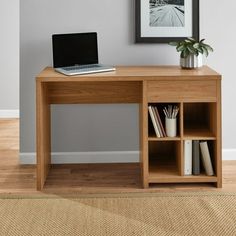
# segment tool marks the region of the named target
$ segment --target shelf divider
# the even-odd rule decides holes
[[[148,140],[151,141],[180,141],[181,140],[180,136],[174,137],[165,137],[159,138],[154,136],[150,136],[149,138],[148,136]]]

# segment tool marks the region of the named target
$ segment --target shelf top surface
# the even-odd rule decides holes
[[[78,81],[133,81],[164,80],[162,79],[171,80],[189,80],[193,78],[199,80],[211,79],[217,80],[221,79],[221,75],[216,72],[207,66],[203,66],[202,68],[191,70],[182,69],[178,66],[115,66],[117,71],[112,72],[100,73],[83,75],[71,76],[66,76],[57,72],[51,67],[46,67],[37,77],[37,81],[46,82],[56,82],[56,81],[60,82],[71,81],[69,82]]]

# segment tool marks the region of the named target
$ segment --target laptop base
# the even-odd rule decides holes
[[[117,70],[114,67],[110,66],[96,64],[94,65],[88,65],[80,66],[68,67],[54,68],[55,70],[56,71],[63,74],[69,76],[78,75],[89,74],[96,73],[109,72]]]

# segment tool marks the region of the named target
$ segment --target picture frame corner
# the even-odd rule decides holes
[[[162,35],[158,35],[153,37],[147,36],[141,36],[142,28],[141,30],[142,18],[141,16],[142,12],[141,0],[135,0],[135,25],[136,29],[135,34],[135,43],[168,43],[175,40],[175,41],[179,41],[185,38],[189,37],[193,37],[197,40],[199,40],[199,33],[200,29],[199,24],[199,0],[192,0],[192,9],[190,9],[192,21],[191,24],[192,31],[192,35],[188,36],[184,35],[180,37],[176,37],[173,33],[173,37],[166,37]],[[179,15],[183,14],[183,18],[185,13],[181,7],[177,7],[179,6],[183,6],[180,4],[185,4],[185,0],[164,0],[166,1],[160,0],[149,0],[149,10],[151,2],[164,2],[168,1],[168,3],[156,5],[156,7],[163,8],[168,6],[169,7],[176,8],[174,9]],[[166,23],[168,26],[168,21],[167,23],[165,22],[161,22],[162,24]],[[176,2],[175,4],[171,4],[169,3],[174,3],[172,2]],[[175,5],[178,3],[180,5]],[[151,5],[154,6],[155,8],[155,5]]]

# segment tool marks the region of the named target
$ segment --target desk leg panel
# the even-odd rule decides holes
[[[221,86],[221,81],[220,79],[217,83],[217,113],[216,111],[217,116],[216,131],[217,141],[216,148],[215,152],[216,152],[216,164],[217,182],[216,187],[221,188],[222,188],[222,116],[222,112],[221,107],[222,109]]]
[[[36,103],[36,114],[37,132],[36,130],[37,136],[36,138],[37,142],[37,190],[42,190],[48,174],[50,168],[51,162],[51,130],[50,123],[51,119],[50,110],[50,106],[47,94],[47,88],[45,84],[41,82],[37,82],[37,86],[36,90],[37,96]]]
[[[144,188],[148,188],[149,186],[148,161],[148,112],[147,93],[147,83],[145,80],[143,83],[142,98],[142,100],[140,106],[140,159],[142,174],[142,180],[143,186]]]

